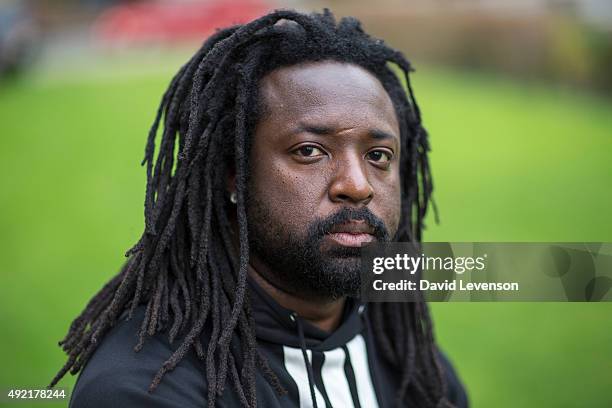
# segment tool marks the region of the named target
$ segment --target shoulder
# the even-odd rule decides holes
[[[469,405],[467,394],[464,387],[451,363],[445,354],[441,352],[439,352],[440,361],[446,377],[448,399],[452,404],[458,408],[467,408]]]
[[[203,371],[195,355],[189,353],[174,370],[166,374],[158,388],[152,393],[147,392],[151,381],[162,365],[179,345],[180,341],[176,340],[173,344],[169,344],[165,333],[147,338],[142,349],[138,353],[133,350],[138,340],[137,335],[143,316],[141,309],[128,321],[121,321],[104,336],[100,344],[82,371],[76,384],[69,407],[76,408],[86,407],[90,408],[114,406],[145,407],[189,407],[204,406],[205,385]]]

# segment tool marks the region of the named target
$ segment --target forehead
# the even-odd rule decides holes
[[[324,125],[352,127],[361,126],[376,127],[399,136],[399,127],[393,103],[378,78],[362,67],[353,64],[330,61],[303,63],[287,67],[281,67],[267,74],[260,83],[260,94],[264,108],[264,117],[273,121],[292,122],[306,121],[329,122],[320,124]]]

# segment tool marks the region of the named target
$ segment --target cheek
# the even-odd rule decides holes
[[[393,236],[397,230],[399,225],[401,213],[401,198],[398,190],[396,197],[395,195],[392,200],[389,200],[388,217],[387,227],[388,227],[390,235]]]
[[[318,206],[317,201],[320,196],[319,188],[312,177],[305,177],[301,174],[289,171],[284,162],[271,160],[265,163],[254,163],[252,170],[249,191],[257,200],[268,208],[273,221],[294,232],[305,230],[307,226],[317,212]]]
[[[391,236],[394,235],[398,228],[401,216],[401,190],[399,178],[397,178],[381,185],[378,196],[377,204],[380,216],[385,223]]]

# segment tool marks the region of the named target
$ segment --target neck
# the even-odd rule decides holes
[[[291,310],[297,313],[299,317],[305,320],[324,331],[330,332],[334,330],[339,326],[343,312],[346,299],[345,297],[333,300],[329,299],[315,300],[306,299],[287,292],[274,285],[257,270],[266,267],[252,258],[249,268],[249,274],[259,285],[269,295],[284,308]]]

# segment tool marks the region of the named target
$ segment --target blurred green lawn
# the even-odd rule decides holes
[[[2,282],[0,292],[1,354],[0,387],[44,388],[65,359],[56,343],[63,336],[72,318],[123,262],[122,253],[139,237],[143,222],[144,171],[139,167],[146,134],[160,97],[172,74],[164,69],[141,74],[136,70],[107,69],[92,75],[66,74],[61,77],[25,79],[0,88],[0,251]],[[612,241],[612,102],[536,84],[523,85],[492,77],[425,68],[414,75],[414,85],[431,135],[435,196],[442,217],[439,226],[430,218],[425,239],[434,241]],[[612,304],[512,303],[459,304],[432,304],[439,341],[451,357],[466,384],[474,407],[612,407]],[[71,388],[74,380],[71,376],[60,384]]]

